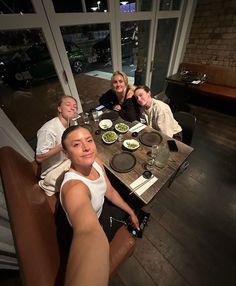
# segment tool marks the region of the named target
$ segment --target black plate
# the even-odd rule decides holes
[[[110,162],[110,165],[115,171],[123,173],[128,172],[133,169],[136,163],[136,159],[134,155],[132,153],[124,151],[118,154],[115,154],[112,158]]]
[[[152,131],[150,132],[146,132],[142,133],[139,137],[140,142],[145,145],[150,147],[155,144],[157,145],[161,143],[163,138],[162,138],[161,134],[157,132]]]
[[[119,115],[119,113],[114,111],[109,111],[111,112],[106,112],[101,115],[101,119],[109,119],[113,121],[117,119],[118,119]]]

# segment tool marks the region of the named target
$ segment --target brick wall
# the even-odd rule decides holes
[[[189,39],[184,58],[184,62],[196,63],[214,65],[228,67],[236,70],[236,0],[198,0],[198,2],[195,13]]]

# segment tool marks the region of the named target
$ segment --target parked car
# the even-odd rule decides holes
[[[24,50],[22,49],[17,51],[8,61],[3,63],[1,67],[1,76],[3,81],[13,87],[19,88],[20,87],[25,87],[39,81],[51,78],[56,76],[56,72],[49,52],[45,43],[34,45]],[[88,55],[85,55],[82,49],[78,47],[75,43],[69,42],[65,42],[65,45],[68,57],[73,73],[81,73],[84,69],[87,63],[92,62],[92,60],[88,58]]]
[[[121,36],[121,43],[122,59],[128,58],[129,57],[133,57],[133,50],[138,44],[137,30],[132,29],[122,31]],[[92,46],[95,50],[97,55],[100,62],[108,62],[111,58],[110,36],[110,34],[109,33],[105,38],[99,41]]]

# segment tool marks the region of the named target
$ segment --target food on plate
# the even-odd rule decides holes
[[[134,139],[129,139],[131,140],[125,140],[123,143],[124,147],[130,150],[134,150],[138,149],[140,145],[138,141]]]
[[[104,130],[106,130],[112,127],[113,124],[111,120],[107,119],[103,119],[105,120],[101,120],[99,123],[99,127]]]
[[[115,142],[117,140],[118,136],[114,131],[109,131],[105,132],[102,136],[102,140],[106,143],[110,144]]]
[[[121,133],[124,133],[128,131],[129,130],[129,126],[124,123],[118,123],[115,125],[115,129]]]

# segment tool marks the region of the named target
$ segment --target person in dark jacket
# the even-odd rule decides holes
[[[134,86],[128,84],[128,78],[126,74],[120,71],[117,71],[113,73],[111,80],[111,86],[112,88],[102,95],[99,99],[100,104],[104,105],[108,109],[113,110],[119,113],[119,114],[124,120],[132,122],[132,121],[139,120],[139,106],[137,103],[136,98],[132,95],[134,95]]]

